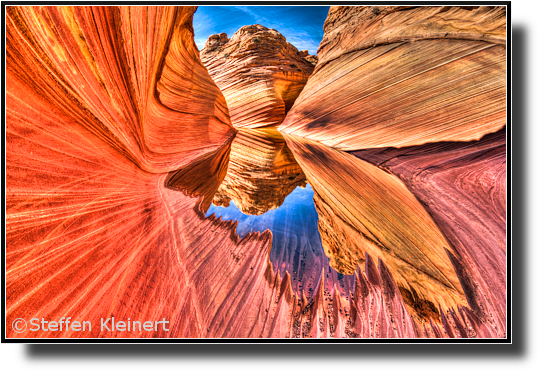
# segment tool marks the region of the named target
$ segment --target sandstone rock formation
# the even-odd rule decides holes
[[[438,317],[438,304],[446,309],[467,304],[460,281],[448,255],[450,245],[424,208],[398,178],[383,171],[346,153],[326,147],[318,143],[286,135],[287,142],[305,173],[315,192],[314,198],[319,217],[319,229],[325,250],[331,261],[331,266],[341,273],[353,274],[358,264],[365,262],[365,252],[384,261],[392,274],[399,288],[417,295],[419,305],[426,305],[426,311],[420,307],[415,311],[423,317]]]
[[[309,54],[308,50],[301,50],[300,52],[300,56],[302,57],[311,64],[314,65],[318,64],[317,63],[317,56],[313,55],[309,55]]]
[[[285,120],[279,128],[281,132],[316,140],[328,146],[347,151],[380,147],[400,147],[440,141],[467,141],[480,139],[484,134],[494,132],[504,126],[506,115],[506,22],[505,7],[391,7],[331,7],[324,28],[325,33],[318,52],[318,63],[306,86]]]
[[[475,318],[476,328],[501,337],[506,336],[506,248],[505,125],[506,113],[505,56],[506,20],[504,7],[332,7],[325,24],[325,35],[318,52],[318,64],[308,83],[279,129],[284,134],[316,193],[315,200],[320,216],[319,228],[332,264],[351,272],[353,262],[362,262],[364,251],[370,250],[356,246],[351,238],[358,229],[346,219],[353,207],[345,201],[338,207],[339,197],[348,193],[332,191],[343,179],[346,186],[354,190],[368,181],[354,179],[363,173],[347,171],[350,160],[342,167],[335,164],[333,169],[340,177],[326,180],[321,168],[336,158],[328,156],[346,150],[398,177],[420,202],[446,241],[445,249],[468,303],[467,312]],[[382,256],[393,274],[407,306],[422,316],[434,319],[435,308],[439,308],[443,326],[458,315],[431,301],[427,303],[424,295],[412,287],[406,289],[387,258]],[[387,194],[389,187],[383,187],[368,198],[376,200]],[[415,226],[409,223],[404,226],[413,234]],[[387,236],[389,229],[384,227],[379,234]],[[464,336],[463,331],[445,332]],[[395,204],[384,204],[392,212]],[[371,176],[366,180],[377,181],[377,177]],[[318,154],[306,147],[318,148]],[[317,186],[318,178],[326,181]]]
[[[440,322],[421,323],[410,315],[411,300],[406,304],[390,266],[365,254],[364,269],[356,268],[352,294],[342,294],[334,280],[322,271],[309,297],[292,289],[290,273],[274,270],[269,258],[273,237],[269,231],[252,233],[240,239],[235,232],[235,223],[205,216],[202,210],[225,177],[235,132],[230,123],[225,100],[199,60],[190,23],[195,7],[7,7],[6,25],[6,338],[131,338],[168,337],[172,338],[237,337],[500,337],[506,333],[499,324],[484,316],[483,312],[504,311],[497,290],[482,299],[491,273],[502,268],[499,256],[493,264],[485,254],[464,252],[459,243],[467,244],[468,235],[457,235],[448,252],[468,297],[469,307],[440,308]],[[92,321],[92,330],[47,330],[16,332],[9,327],[16,318],[56,320],[68,316],[77,321]],[[100,318],[122,320],[169,320],[168,330],[140,331],[100,330]],[[388,216],[425,222],[426,214],[405,217],[395,205],[379,206]],[[331,150],[329,161],[345,158],[354,164],[370,165],[350,155]],[[439,243],[439,232],[413,232]],[[336,184],[336,174],[317,175],[329,185]],[[298,148],[299,158],[309,160],[320,145],[305,154]],[[450,205],[464,198],[451,191]],[[484,172],[463,173],[484,180]],[[483,270],[481,262],[494,266]],[[415,204],[408,196],[404,204]],[[401,243],[400,237],[387,238]],[[349,177],[337,169],[343,179]]]
[[[224,98],[198,59],[191,23],[195,7],[180,8],[166,7],[28,7],[7,7],[7,72],[28,85],[11,84],[10,91],[21,97],[29,94],[22,89],[33,89],[55,104],[55,108],[74,117],[86,128],[145,170],[158,173],[175,170],[218,148],[234,135]]]
[[[74,320],[90,320],[94,328],[85,331],[57,330],[26,331],[18,334],[11,328],[6,328],[7,338],[66,337],[275,337],[302,336],[300,318],[305,329],[310,322],[304,311],[309,302],[293,294],[288,274],[275,274],[269,261],[270,232],[251,234],[241,240],[235,235],[233,223],[205,217],[199,209],[203,198],[187,196],[172,189],[166,182],[178,173],[168,174],[170,168],[185,164],[193,168],[209,163],[217,174],[221,173],[232,131],[226,121],[227,134],[214,146],[203,130],[219,132],[216,119],[202,111],[191,116],[184,115],[184,136],[202,149],[186,152],[181,147],[164,158],[160,152],[152,158],[140,148],[130,148],[130,139],[139,139],[143,145],[144,122],[130,132],[131,121],[112,121],[105,113],[122,113],[122,106],[108,95],[95,100],[78,96],[76,89],[87,96],[105,87],[99,84],[91,89],[71,85],[67,77],[78,78],[85,62],[95,62],[96,73],[105,74],[112,65],[98,59],[79,60],[80,66],[72,60],[82,48],[80,44],[62,45],[54,38],[71,28],[63,24],[63,14],[92,15],[100,27],[96,29],[87,24],[79,29],[85,36],[78,39],[111,42],[118,54],[124,49],[119,36],[112,37],[120,22],[129,18],[131,27],[143,27],[149,24],[169,29],[167,40],[183,40],[178,70],[193,70],[194,79],[181,85],[181,74],[169,83],[181,89],[194,90],[192,98],[200,97],[219,104],[221,95],[215,86],[203,89],[207,83],[195,80],[201,65],[187,53],[194,50],[192,41],[175,35],[191,29],[176,24],[180,16],[193,13],[194,8],[120,8],[114,7],[40,8],[10,7],[7,19],[6,202],[6,321],[9,326],[15,318],[57,320],[68,315]],[[118,320],[169,320],[169,331],[144,331],[128,334],[118,330],[100,332],[100,319],[113,316]],[[134,72],[126,65],[122,73],[138,77],[137,92],[131,89],[131,83],[107,86],[125,95],[151,91],[156,78],[146,79],[145,70]],[[147,114],[136,100],[122,102],[133,106],[143,118],[158,109],[159,83],[146,107],[152,112]],[[133,54],[156,47],[155,39],[149,38],[126,58],[138,66]],[[54,61],[43,51],[48,48],[55,51],[66,60]],[[174,144],[167,136],[170,129],[162,128],[162,143],[172,148]],[[94,117],[91,108],[101,102],[106,107]],[[146,172],[141,167],[168,171],[162,174]],[[328,306],[321,301],[312,305],[324,312]],[[168,119],[153,123],[157,126],[170,124]],[[206,118],[209,126],[200,128],[202,118]],[[96,77],[89,67],[88,82]],[[175,119],[179,114],[171,109],[169,114]],[[332,301],[338,302],[343,299],[337,294]],[[39,34],[51,31],[51,38]],[[168,53],[177,54],[170,44]],[[336,317],[345,325],[344,315]],[[181,97],[170,102],[182,103]],[[327,325],[327,335],[333,326]]]
[[[229,206],[229,201],[233,200],[235,204],[243,213],[251,215],[259,215],[278,207],[284,202],[285,197],[298,186],[306,186],[306,180],[303,172],[288,148],[281,134],[276,129],[266,129],[244,130],[238,132],[232,144],[227,173],[222,183],[213,198],[214,205],[221,206]]]
[[[506,202],[506,134],[505,128],[495,133],[484,136],[480,141],[468,142],[447,142],[397,149],[389,148],[364,150],[352,153],[358,157],[366,160],[398,176],[426,208],[455,250],[460,261],[467,270],[473,281],[463,283],[471,308],[489,324],[501,331],[506,330]]]
[[[220,187],[227,173],[230,156],[232,140],[230,140],[215,152],[211,152],[199,161],[193,163],[188,167],[170,173],[165,181],[166,186],[171,189],[181,191],[191,196],[198,196],[202,197],[200,208],[205,213],[212,204],[214,196]]]
[[[282,121],[306,83],[313,70],[313,60],[306,51],[300,52],[277,31],[260,25],[242,26],[229,40],[225,33],[210,36],[201,52],[201,60],[208,70],[211,76],[223,93],[227,102],[233,126],[240,128],[253,128],[279,125]]]

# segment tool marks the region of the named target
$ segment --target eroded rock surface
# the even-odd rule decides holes
[[[478,140],[485,134],[497,131],[504,126],[506,118],[506,24],[505,7],[331,7],[324,28],[325,33],[318,52],[318,63],[306,86],[278,130],[282,132],[318,141],[328,146],[347,151],[380,147],[401,147],[440,141],[461,141]]]
[[[480,141],[466,142],[447,142],[397,149],[389,148],[358,151],[354,155],[398,176],[426,208],[455,250],[458,257],[473,281],[463,283],[472,309],[489,324],[501,333],[505,333],[506,325],[506,194],[506,134],[505,128],[495,133],[484,136]]]
[[[57,320],[68,315],[74,320],[92,321],[92,330],[28,330],[19,334],[7,327],[5,336],[27,338],[226,337],[495,337],[503,335],[497,324],[480,318],[478,311],[462,306],[440,310],[441,322],[420,323],[410,315],[410,306],[393,277],[392,266],[365,254],[364,269],[355,268],[354,294],[342,294],[332,276],[320,275],[309,298],[292,290],[290,273],[275,271],[269,257],[273,237],[269,231],[252,233],[241,239],[235,234],[235,223],[207,216],[201,211],[225,177],[234,130],[230,124],[224,98],[198,59],[191,24],[194,7],[7,7],[6,26],[6,326],[16,318]],[[131,332],[99,330],[100,318],[122,320],[169,320],[168,330]],[[468,260],[455,243],[457,269]],[[458,276],[464,280],[471,269],[467,264]],[[336,176],[331,173],[319,177],[333,182]],[[476,290],[474,281],[465,287]],[[491,311],[481,300],[478,306]],[[313,157],[311,151],[301,157]],[[495,306],[503,308],[495,297]]]
[[[326,253],[331,258],[331,265],[339,272],[353,274],[358,264],[365,262],[365,252],[385,262],[400,288],[406,289],[432,305],[432,314],[420,313],[425,317],[437,317],[439,304],[446,309],[467,304],[460,281],[448,255],[450,245],[425,209],[399,179],[349,154],[322,145],[318,143],[286,135],[286,140],[315,192],[314,198],[319,217],[319,228]]]
[[[314,57],[308,55],[307,51],[300,52],[277,31],[257,24],[242,27],[229,40],[225,33],[210,36],[201,52],[201,60],[218,86],[222,91],[225,97],[233,125],[237,127],[252,128],[272,126],[276,126],[280,124],[303,88],[313,70]]]
[[[84,126],[146,171],[157,173],[175,170],[218,148],[234,135],[224,97],[215,85],[198,58],[191,23],[195,7],[82,7],[78,6],[42,7],[7,7],[7,61],[9,72],[28,85],[10,85],[10,91],[23,98],[27,93],[24,89],[38,92],[55,104],[55,108],[76,118]]]

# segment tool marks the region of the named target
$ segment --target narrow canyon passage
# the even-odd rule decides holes
[[[126,334],[118,330],[7,330],[7,338],[447,338],[504,338],[506,334],[506,246],[505,8],[495,7],[330,7],[317,57],[295,47],[278,30],[257,24],[240,27],[229,39],[225,33],[210,35],[201,52],[194,42],[193,16],[197,7],[20,7],[6,8],[6,326],[20,318],[87,320],[98,327],[102,318],[169,321],[170,328]]]

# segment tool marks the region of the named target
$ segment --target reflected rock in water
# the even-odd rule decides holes
[[[293,291],[300,295],[304,292],[306,297],[312,297],[323,272],[325,281],[322,286],[329,294],[335,287],[343,294],[347,294],[354,289],[354,276],[339,273],[331,267],[322,245],[321,238],[318,229],[318,214],[314,205],[314,191],[308,183],[305,188],[297,187],[285,198],[283,205],[260,215],[248,215],[241,212],[232,201],[228,207],[211,206],[206,215],[210,218],[212,214],[224,221],[236,221],[236,233],[243,239],[246,235],[269,230],[272,234],[272,245],[270,258],[274,271],[283,275],[287,272],[291,275],[291,286]]]
[[[466,281],[463,285],[468,297],[470,308],[500,330],[505,331],[507,319],[504,305],[506,301],[506,206],[507,202],[506,141],[506,127],[495,133],[486,135],[480,141],[470,142],[442,142],[411,147],[372,149],[354,152],[353,155],[398,176],[419,200],[430,214],[449,242],[458,253],[461,264],[466,268],[473,281]]]
[[[272,247],[270,257],[275,273],[290,273],[292,290],[300,295],[313,296],[323,272],[326,280],[321,288],[330,293],[335,285],[344,295],[353,290],[353,276],[345,276],[332,268],[322,246],[318,228],[318,215],[314,206],[313,191],[311,187],[306,181],[305,175],[279,132],[271,128],[251,130],[240,130],[232,143],[227,174],[214,197],[213,204],[206,212],[207,216],[215,215],[225,221],[237,221],[236,233],[242,238],[249,234],[270,230],[272,234]]]
[[[197,196],[202,196],[202,201],[200,206],[201,210],[206,212],[209,208],[212,202],[214,195],[220,186],[226,174],[229,161],[232,139],[216,151],[210,153],[194,164],[169,174],[165,182],[166,187],[183,191],[188,195]]]
[[[424,208],[398,178],[349,154],[322,145],[318,143],[288,135],[284,135],[288,144],[305,173],[315,192],[314,198],[319,217],[318,224],[323,246],[332,266],[338,271],[347,274],[353,274],[359,262],[364,263],[366,253],[385,262],[402,293],[413,295],[405,298],[408,305],[422,318],[431,317],[439,320],[437,305],[447,308],[468,304],[448,253],[451,247],[430,216]]]
[[[239,131],[232,144],[227,173],[213,200],[213,205],[228,207],[231,199],[241,211],[248,215],[260,215],[272,209],[276,209],[283,203],[285,198],[298,186],[305,187],[306,179],[301,168],[288,148],[282,136],[276,129],[270,128],[265,129],[245,130]]]

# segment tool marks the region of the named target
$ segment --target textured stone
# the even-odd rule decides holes
[[[313,70],[313,57],[308,55],[307,51],[300,52],[277,31],[260,25],[242,26],[229,40],[225,33],[210,36],[201,52],[201,59],[212,77],[225,96],[233,125],[237,127],[253,128],[279,125],[282,121],[306,83]]]
[[[145,170],[157,173],[175,170],[215,150],[235,134],[230,123],[225,99],[198,58],[198,52],[193,40],[192,18],[196,7],[84,7],[80,6],[40,7],[7,7],[7,72],[28,84],[20,87],[12,84],[9,89],[20,97],[27,95],[23,87],[38,92],[55,104],[56,108],[73,116],[88,129]]]
[[[506,325],[506,175],[506,135],[505,128],[495,133],[484,136],[481,140],[467,143],[457,142],[445,142],[398,149],[388,148],[357,151],[354,155],[398,176],[426,208],[455,251],[458,259],[473,281],[463,280],[463,286],[471,308],[488,324],[495,326],[501,335],[505,335]]]
[[[355,150],[380,147],[401,147],[440,141],[462,141],[477,140],[487,133],[495,132],[504,126],[506,118],[506,24],[505,7],[331,7],[324,28],[325,33],[318,52],[318,64],[303,91],[279,128],[281,132],[308,138],[341,150]]]
[[[160,164],[149,162],[148,153],[130,151],[128,139],[119,140],[115,133],[125,133],[142,140],[137,131],[130,132],[129,122],[109,120],[105,113],[120,109],[116,100],[96,96],[82,98],[75,90],[89,96],[102,85],[91,88],[70,85],[64,75],[80,76],[72,70],[85,67],[70,60],[52,61],[42,49],[58,49],[58,58],[77,55],[79,44],[62,45],[39,33],[51,31],[51,20],[70,9],[62,8],[8,8],[7,31],[6,184],[6,321],[9,326],[15,318],[57,320],[68,315],[75,321],[91,321],[93,328],[85,331],[63,330],[26,331],[18,334],[11,328],[6,328],[7,337],[263,337],[291,337],[300,317],[302,300],[293,294],[289,275],[274,274],[269,258],[272,237],[269,232],[251,234],[240,240],[234,233],[234,223],[206,217],[199,209],[204,200],[171,189],[169,184],[210,165],[206,178],[192,179],[200,195],[220,182],[229,152],[231,135],[224,136],[217,146],[208,146],[211,138],[203,136],[196,120],[180,124],[198,131],[200,139],[185,131],[189,141],[205,145],[203,155],[197,157],[191,152],[173,152]],[[156,24],[165,27],[171,20],[162,13],[179,14],[194,12],[189,8],[78,8],[72,10],[81,14],[96,12],[93,17],[103,27],[92,40],[107,40],[108,31],[115,30],[120,12],[129,15],[133,25],[145,25],[149,14],[161,14]],[[168,331],[136,332],[100,331],[100,318],[121,320],[169,320]],[[209,91],[200,86],[194,75],[194,81],[171,80],[170,86],[193,91],[188,98],[197,101],[196,86],[202,99],[206,93],[214,103],[222,96],[209,78]],[[191,39],[183,39],[188,43],[181,55],[185,64],[199,70],[196,53],[190,57]],[[181,172],[149,173],[138,167],[151,165],[166,170],[184,164],[191,165]],[[125,95],[133,93],[121,80],[108,87]],[[103,120],[94,116],[89,108],[102,102],[104,106]],[[141,84],[152,84],[152,79],[146,80],[144,70],[133,72]],[[52,38],[69,29],[64,23],[57,23]],[[102,72],[111,66],[99,59],[94,68]],[[165,126],[162,139],[164,145],[169,144],[168,131],[175,130]],[[212,121],[205,109],[193,115]],[[86,24],[79,30],[87,35],[95,29]],[[146,42],[150,51],[157,43],[150,37]],[[122,40],[118,34],[113,34],[112,45]],[[100,11],[114,16],[99,19]],[[135,51],[131,50],[128,60],[133,61]],[[143,43],[137,51],[148,50]],[[146,92],[149,88],[141,85],[138,89]],[[85,76],[91,83],[93,74]],[[234,133],[227,124],[227,133]],[[168,50],[176,56],[174,47]]]
[[[336,150],[311,141],[286,135],[287,142],[315,192],[314,198],[319,217],[318,223],[325,251],[330,258],[330,263],[338,272],[352,274],[358,265],[365,262],[365,252],[384,261],[399,287],[415,294],[419,299],[416,313],[422,318],[438,318],[438,304],[445,309],[467,304],[461,285],[447,251],[451,250],[448,242],[425,209],[399,179],[347,153]],[[421,309],[423,304],[428,307],[426,312]]]
[[[202,196],[202,201],[200,207],[203,212],[207,211],[213,201],[214,196],[223,182],[228,171],[232,140],[229,141],[216,151],[210,153],[205,157],[199,161],[193,163],[188,167],[170,173],[165,182],[168,188],[175,189],[191,196]]]
[[[355,269],[354,294],[341,294],[337,279],[322,272],[309,298],[292,290],[290,273],[275,271],[269,257],[273,235],[268,231],[251,233],[240,239],[235,232],[235,223],[205,216],[203,210],[225,177],[235,131],[230,124],[224,98],[198,59],[190,21],[195,7],[7,7],[6,24],[6,326],[18,318],[56,320],[68,316],[77,321],[92,321],[92,330],[46,330],[17,333],[8,325],[5,336],[27,338],[224,337],[496,337],[503,333],[477,310],[459,306],[454,309],[441,308],[441,322],[418,323],[411,315],[390,265],[365,255],[364,270]],[[122,320],[169,320],[168,330],[128,332],[100,330],[100,318]],[[457,243],[448,255],[464,280],[471,268]],[[337,178],[332,172],[319,177],[324,179]],[[346,158],[354,163],[362,161],[349,154]],[[484,302],[478,301],[479,307],[491,312]],[[474,281],[464,285],[476,292]]]

